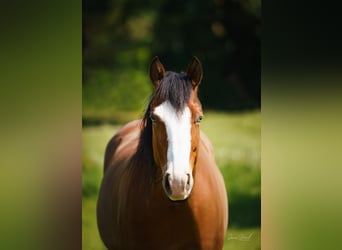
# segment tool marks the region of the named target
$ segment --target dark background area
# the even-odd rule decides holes
[[[261,1],[244,1],[222,0],[208,1],[204,0],[140,1],[135,0],[115,1],[106,1],[84,0],[83,5],[83,33],[82,37],[83,51],[83,115],[88,117],[94,114],[93,109],[101,110],[108,109],[108,105],[112,105],[111,113],[114,117],[118,110],[125,111],[140,110],[144,105],[145,98],[141,100],[150,90],[147,75],[149,64],[153,56],[158,55],[167,70],[176,71],[184,70],[194,54],[201,60],[204,70],[204,76],[200,91],[200,98],[205,108],[229,111],[240,111],[260,108],[260,72],[261,68],[260,57],[261,9]],[[125,100],[114,98],[113,92],[125,94]],[[108,117],[107,112],[103,111],[102,116]],[[129,103],[125,102],[129,98]]]

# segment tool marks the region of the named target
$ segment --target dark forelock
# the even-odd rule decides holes
[[[178,73],[167,71],[156,90],[153,98],[157,98],[163,102],[168,100],[173,107],[174,107],[177,112],[182,111],[187,104],[190,97],[191,92],[192,88],[192,84],[185,73]]]

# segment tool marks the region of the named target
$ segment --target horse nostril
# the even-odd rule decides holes
[[[189,191],[191,187],[190,184],[191,177],[190,174],[187,174],[186,190]]]
[[[166,174],[164,177],[164,184],[163,182],[165,190],[170,196],[172,193],[169,181],[169,174]]]

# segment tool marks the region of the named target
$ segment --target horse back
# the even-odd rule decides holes
[[[138,142],[141,129],[140,127],[141,123],[141,120],[135,120],[123,126],[111,139],[108,143],[105,151],[104,164],[104,171],[105,173],[109,166],[113,165],[114,161],[119,161],[132,156],[136,150]]]

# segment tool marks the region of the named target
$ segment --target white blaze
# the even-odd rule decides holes
[[[189,161],[190,157],[191,139],[191,114],[190,109],[186,106],[183,111],[179,112],[178,114],[168,100],[155,108],[154,113],[159,116],[164,123],[165,124],[168,142],[167,159],[167,166],[166,173],[169,173],[173,178],[181,180],[180,179],[184,178],[184,175],[191,172]]]

